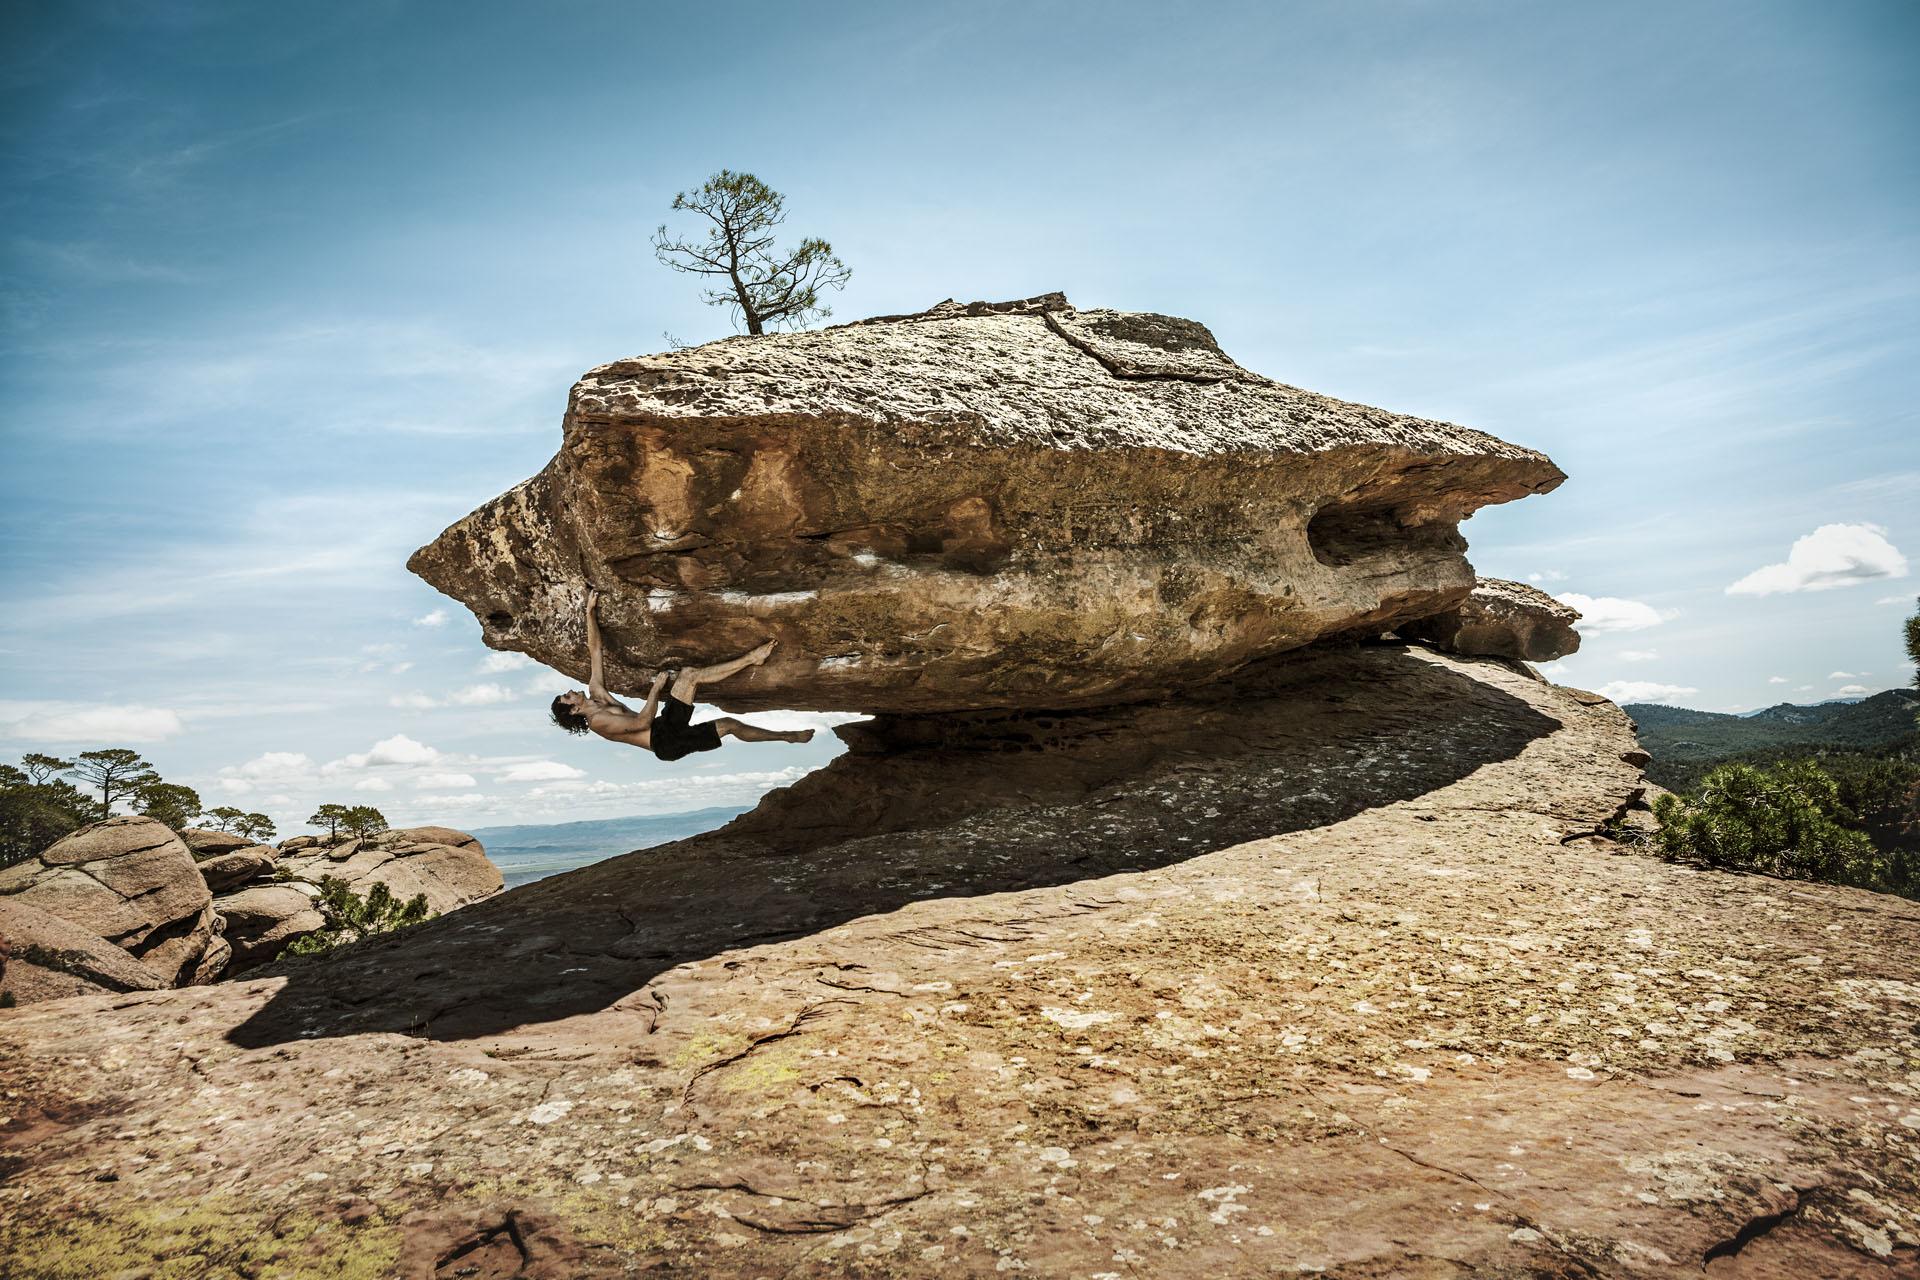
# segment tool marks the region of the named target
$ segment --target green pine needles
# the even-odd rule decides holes
[[[364,898],[354,892],[347,881],[327,875],[319,881],[320,893],[313,903],[327,921],[323,929],[297,939],[286,948],[282,955],[309,955],[322,953],[344,944],[418,924],[433,916],[424,893],[402,902],[395,897],[384,883],[374,882]]]
[[[1739,762],[1714,769],[1690,794],[1659,796],[1653,809],[1660,826],[1654,840],[1665,857],[1785,877],[1875,887],[1875,849],[1866,835],[1841,824],[1854,818],[1843,806],[1836,781],[1810,760],[1790,761],[1768,772]]]

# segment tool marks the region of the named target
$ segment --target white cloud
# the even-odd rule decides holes
[[[812,712],[785,710],[750,713],[739,717],[743,721],[764,728],[783,731],[806,729],[826,730],[836,726],[866,720],[868,716],[861,713],[831,712]]]
[[[254,788],[254,784],[246,779],[228,776],[215,779],[215,785],[224,793],[230,795],[242,795],[251,792]]]
[[[237,767],[230,766],[221,770],[223,776],[236,776],[256,780],[304,778],[312,774],[315,766],[311,758],[303,753],[278,751],[265,753]]]
[[[428,613],[413,620],[415,626],[430,628],[437,628],[445,626],[451,618],[446,608],[436,608]]]
[[[1835,693],[1834,697],[1848,697],[1868,694],[1869,690],[1864,686],[1856,684],[1851,684],[1839,688]]]
[[[437,701],[419,691],[414,691],[406,694],[389,696],[388,703],[391,707],[406,709],[429,709],[440,705]]]
[[[1665,702],[1677,697],[1697,693],[1697,688],[1650,681],[1614,681],[1600,686],[1597,692],[1617,703],[1640,702]]]
[[[571,766],[552,761],[538,761],[514,764],[495,776],[499,782],[542,782],[585,777],[585,771]]]
[[[480,706],[493,705],[514,700],[519,694],[495,682],[489,682],[465,687],[450,694],[448,700],[452,705],[465,706]]]
[[[368,762],[375,765],[388,764],[403,765],[426,764],[439,759],[440,753],[435,749],[420,743],[402,733],[375,744],[368,756]]]
[[[0,727],[0,736],[33,742],[101,742],[117,745],[163,741],[184,731],[181,722],[173,711],[154,707],[109,705],[33,714]]]
[[[1797,692],[1803,693],[1812,691],[1813,687],[1810,683],[1805,685],[1797,686],[1795,690]]]
[[[750,803],[768,789],[790,783],[810,772],[807,766],[792,766],[784,770],[648,780],[620,783],[605,781],[559,781],[533,789],[526,794],[531,801],[546,798],[569,801],[618,801],[626,813],[666,813],[729,803]]]
[[[524,690],[529,697],[550,696],[582,688],[584,682],[576,681],[558,672],[546,670],[531,678]]]
[[[476,792],[463,794],[442,794],[421,796],[416,803],[423,806],[452,807],[459,806],[471,806],[485,803],[487,799],[485,795]]]
[[[1904,577],[1908,571],[1907,559],[1884,538],[1885,529],[1865,524],[1826,524],[1794,542],[1784,563],[1765,565],[1724,589],[1727,595],[1756,595],[1839,588],[1874,579]]]
[[[1837,670],[1829,673],[1828,680],[1852,680],[1865,673],[1853,673]]]
[[[421,775],[413,780],[413,786],[417,789],[447,789],[477,786],[477,781],[470,773],[436,772]]]
[[[1564,581],[1567,577],[1566,573],[1555,570],[1537,572],[1528,574],[1527,579],[1530,583],[1538,584],[1543,582]]]
[[[1914,600],[1914,597],[1896,594],[1883,597],[1875,601],[1876,605],[1882,606],[1891,605],[1904,605]]]
[[[1788,683],[1786,677],[1773,676],[1768,679],[1768,684],[1783,684]]]
[[[353,790],[357,792],[388,792],[393,790],[393,784],[385,778],[375,776],[362,780],[354,785]]]
[[[440,754],[436,749],[423,745],[402,733],[374,744],[369,752],[351,754],[328,763],[322,770],[323,775],[330,777],[346,772],[384,765],[415,765],[430,764],[440,759]]]
[[[1559,594],[1555,598],[1579,611],[1582,617],[1577,626],[1579,631],[1595,633],[1642,630],[1660,624],[1664,619],[1660,612],[1645,603],[1612,597],[1590,597],[1583,594],[1569,592]]]
[[[1633,663],[1656,661],[1660,656],[1658,652],[1653,650],[1623,650],[1619,656],[1622,661]]]
[[[477,669],[481,674],[495,674],[531,666],[533,661],[522,653],[496,651],[488,653]]]

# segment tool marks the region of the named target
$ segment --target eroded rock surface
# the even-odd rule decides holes
[[[1474,583],[1456,525],[1478,507],[1552,489],[1564,477],[1545,456],[1475,431],[1331,399],[1253,375],[1224,355],[1203,325],[1169,316],[1071,309],[1056,294],[999,309],[945,305],[926,315],[820,331],[735,339],[594,368],[572,390],[560,452],[541,474],[478,510],[414,555],[409,567],[474,610],[487,640],[584,679],[583,590],[599,585],[614,689],[642,689],[657,666],[728,659],[772,637],[780,642],[772,662],[703,692],[727,710],[798,708],[915,712],[1033,706],[1072,707],[1152,698],[1333,633],[1377,631],[1457,604]]]
[[[167,979],[103,938],[62,918],[22,902],[16,897],[0,897],[0,990],[20,1005],[83,994],[157,989],[167,985]]]
[[[134,816],[105,819],[72,832],[34,858],[0,871],[0,893],[57,916],[113,943],[172,983],[192,983],[217,931],[210,893],[185,843],[163,824],[151,818]]]
[[[125,1268],[155,1267],[189,1249],[243,1273],[579,1276],[1239,1276],[1873,1277],[1912,1274],[1920,1241],[1920,911],[1859,890],[1677,868],[1592,836],[1643,789],[1625,716],[1605,700],[1549,686],[1503,664],[1380,645],[1268,664],[1191,709],[859,726],[861,747],[727,829],[532,884],[323,962],[204,990],[83,998],[0,1015],[0,1083],[13,1092],[0,1251],[52,1260],[112,1242]]]
[[[225,934],[233,950],[229,971],[238,974],[277,957],[291,942],[324,929],[327,920],[314,904],[323,878],[338,878],[364,898],[377,882],[402,902],[424,894],[430,911],[441,915],[501,892],[505,880],[472,835],[446,827],[432,826],[380,832],[366,837],[294,837],[261,859],[259,849],[242,849],[200,864],[210,883],[217,878],[223,883],[214,905],[225,921]]]
[[[1455,608],[1398,626],[1395,630],[1403,636],[1427,640],[1454,654],[1502,657],[1526,662],[1546,662],[1570,655],[1579,649],[1580,637],[1574,626],[1581,616],[1577,610],[1524,583],[1481,577],[1470,594]]]
[[[437,826],[384,831],[364,838],[313,844],[281,855],[277,869],[312,882],[328,875],[342,880],[363,897],[374,883],[384,883],[395,898],[404,901],[424,893],[431,911],[444,914],[498,893],[505,887],[502,873],[486,856],[481,843],[468,833]]]

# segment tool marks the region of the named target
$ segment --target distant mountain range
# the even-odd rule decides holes
[[[471,829],[492,862],[502,870],[508,889],[624,853],[695,836],[718,828],[752,806],[710,808],[660,815],[648,815],[544,825],[514,825]]]
[[[1636,721],[1642,746],[1658,760],[1703,760],[1766,747],[1796,744],[1872,747],[1914,732],[1920,695],[1909,689],[1891,689],[1864,699],[1805,705],[1784,703],[1744,715],[1706,712],[1655,704],[1626,704],[1622,708]]]

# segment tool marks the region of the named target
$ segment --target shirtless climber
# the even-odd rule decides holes
[[[599,594],[596,588],[587,594],[586,617],[590,656],[590,690],[561,693],[552,703],[552,720],[572,734],[591,732],[609,740],[651,750],[662,761],[673,761],[695,752],[717,749],[725,736],[747,741],[807,742],[813,737],[813,730],[779,731],[760,728],[732,718],[722,718],[691,725],[692,704],[700,684],[721,680],[765,661],[775,645],[772,640],[735,660],[708,667],[687,669],[674,676],[662,670],[654,679],[646,702],[637,713],[615,698],[604,685],[601,641],[595,612]],[[671,687],[663,701],[662,694],[671,679]]]

